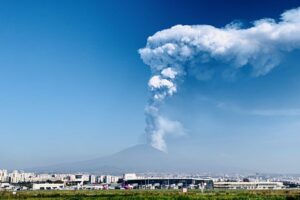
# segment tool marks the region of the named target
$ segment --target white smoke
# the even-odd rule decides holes
[[[185,131],[180,122],[176,121],[172,121],[167,118],[160,115],[159,110],[159,105],[156,104],[156,101],[160,101],[154,97],[154,101],[147,106],[146,109],[146,131],[148,138],[150,144],[154,147],[165,152],[167,149],[166,143],[164,138],[167,134],[171,134],[177,136],[179,136],[184,135]]]
[[[162,150],[166,150],[165,135],[178,131],[175,130],[183,131],[181,124],[162,117],[159,112],[160,107],[165,98],[172,95],[177,92],[177,87],[178,81],[182,79],[185,74],[189,73],[196,72],[196,76],[203,80],[209,80],[219,71],[224,76],[230,72],[235,72],[245,67],[251,68],[251,75],[255,77],[266,74],[279,64],[284,54],[293,50],[300,48],[300,7],[284,12],[277,23],[274,19],[263,19],[255,21],[252,27],[242,29],[238,24],[229,24],[223,28],[218,28],[208,25],[178,25],[158,32],[148,38],[146,47],[138,50],[144,63],[150,66],[152,74],[148,84],[151,91],[151,97],[148,105],[146,109],[146,132],[152,146]],[[224,68],[214,63],[224,63]],[[170,124],[168,131],[165,130],[166,124]]]

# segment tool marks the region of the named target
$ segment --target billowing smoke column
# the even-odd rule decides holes
[[[283,54],[300,48],[300,8],[285,11],[281,16],[278,22],[273,19],[262,19],[254,22],[252,27],[242,29],[236,24],[230,24],[222,28],[218,28],[208,25],[177,25],[169,29],[160,31],[148,38],[146,47],[138,50],[144,63],[150,66],[152,74],[148,84],[151,93],[151,97],[146,108],[146,133],[152,146],[164,151],[166,150],[166,144],[164,138],[169,133],[183,134],[183,128],[179,122],[169,120],[161,115],[159,111],[161,105],[167,97],[171,96],[177,92],[177,86],[180,80],[188,73],[194,75],[201,80],[208,80],[220,74],[223,77],[234,74],[241,69],[246,67],[249,68],[253,77],[261,76],[266,74],[279,64]]]

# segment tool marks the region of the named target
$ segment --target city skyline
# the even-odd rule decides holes
[[[296,35],[298,29],[285,37],[281,37],[277,45],[270,44],[268,39],[264,40],[269,34],[263,35],[258,20],[263,20],[275,27],[287,24],[296,27],[300,25],[300,1],[225,1],[159,1],[115,1],[111,2],[99,1],[20,1],[16,0],[0,2],[0,37],[0,60],[2,64],[0,68],[0,122],[1,143],[0,148],[0,168],[23,169],[89,160],[117,153],[139,144],[149,144],[171,156],[194,162],[200,168],[204,162],[219,169],[221,165],[235,170],[247,170],[263,172],[292,173],[300,173],[299,167],[300,161],[297,156],[299,151],[300,107],[298,94],[300,73],[298,58],[300,54],[299,41]],[[267,48],[262,50],[258,47],[251,56],[254,60],[258,58],[268,58],[272,64],[254,62],[247,64],[239,64],[247,52],[242,48],[233,49],[233,58],[238,54],[239,59],[220,58],[230,62],[207,61],[193,65],[194,60],[187,61],[192,67],[175,68],[163,66],[168,70],[155,72],[153,65],[167,59],[167,64],[178,64],[179,57],[171,61],[155,51],[154,47],[173,41],[188,27],[197,33],[203,25],[213,27],[217,30],[233,29],[240,30],[233,38],[247,37],[241,33],[255,27],[259,33],[248,41],[262,42]],[[236,63],[239,72],[222,70]],[[184,75],[172,83],[174,73]],[[259,65],[272,67],[263,71],[257,70]],[[211,72],[211,67],[221,68],[222,72]],[[149,111],[149,107],[159,109],[159,112]],[[202,51],[196,51],[195,56],[202,56]],[[211,78],[211,73],[217,74],[216,78]],[[205,59],[212,55],[207,52]],[[160,35],[155,33],[166,30]],[[218,43],[214,39],[212,44]]]

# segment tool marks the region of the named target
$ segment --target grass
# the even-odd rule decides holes
[[[195,199],[206,200],[210,199],[215,200],[269,200],[267,199],[276,200],[300,200],[300,190],[270,190],[240,191],[227,190],[225,191],[206,191],[203,193],[197,190],[191,190],[187,193],[183,193],[179,191],[169,190],[109,190],[107,191],[21,191],[14,194],[11,192],[0,192],[0,199],[8,199],[45,200],[111,200],[118,200],[122,199],[137,200],[151,200],[158,199],[167,200],[171,199],[178,200],[190,200]]]

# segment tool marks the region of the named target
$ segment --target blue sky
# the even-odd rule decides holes
[[[87,159],[116,152],[130,146],[143,142],[145,123],[144,109],[149,97],[147,83],[150,77],[150,69],[141,60],[137,50],[145,46],[147,38],[160,30],[179,24],[209,24],[220,28],[235,20],[240,20],[246,24],[265,17],[277,19],[284,10],[300,7],[300,1],[187,1],[78,1],[28,1],[12,1],[0,2],[0,122],[1,143],[0,148],[0,168],[20,168],[45,165],[67,161]],[[188,154],[192,158],[215,163],[224,163],[246,169],[294,172],[300,172],[296,167],[300,162],[297,156],[300,137],[297,132],[300,127],[299,83],[300,71],[298,59],[300,52],[295,51],[285,57],[279,66],[267,75],[256,78],[244,77],[231,81],[216,80],[212,81],[200,81],[189,75],[180,86],[176,95],[166,100],[162,110],[165,115],[180,121],[187,130],[187,135],[180,138],[168,138],[169,153]]]

